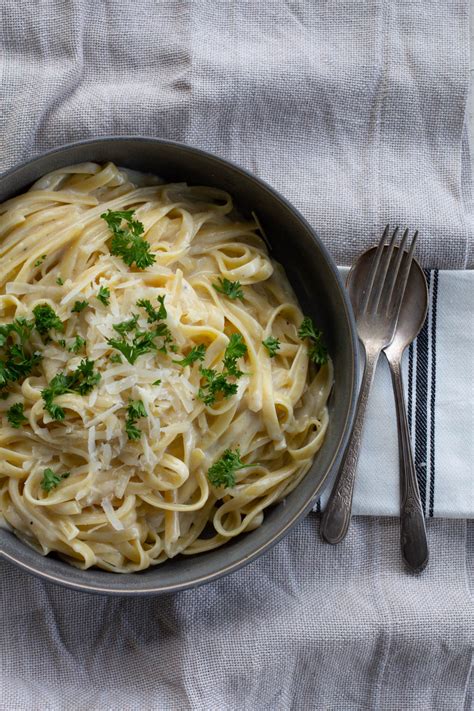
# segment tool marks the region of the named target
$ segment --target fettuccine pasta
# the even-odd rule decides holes
[[[270,259],[257,222],[241,219],[227,193],[213,188],[161,183],[158,179],[109,165],[86,163],[54,171],[35,183],[30,190],[0,205],[0,514],[4,524],[44,555],[54,552],[81,569],[96,566],[112,572],[136,572],[178,555],[206,552],[261,525],[266,508],[282,500],[304,477],[323,442],[328,425],[327,403],[334,373],[317,330],[302,314],[282,267]]]

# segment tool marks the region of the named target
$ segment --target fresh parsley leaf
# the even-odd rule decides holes
[[[33,310],[35,328],[40,334],[42,337],[48,335],[50,330],[64,331],[64,327],[63,324],[57,314],[49,304],[43,303],[45,304],[38,304]]]
[[[86,340],[80,336],[76,335],[73,343],[68,347],[68,352],[72,352],[77,354],[85,345],[86,344]]]
[[[18,429],[22,423],[27,421],[27,419],[24,415],[24,407],[23,403],[19,402],[12,405],[7,411],[7,418],[12,427]]]
[[[124,334],[131,331],[135,330],[137,327],[138,318],[139,318],[137,314],[133,314],[131,319],[118,323],[113,325],[114,330],[121,334]]]
[[[161,384],[162,381],[159,379],[155,380],[152,384],[153,386],[157,386]]]
[[[328,359],[328,354],[326,346],[322,342],[322,332],[314,327],[313,320],[309,317],[305,317],[298,331],[298,335],[301,340],[308,339],[310,343],[308,354],[311,361],[318,365],[322,365],[326,363]]]
[[[243,340],[242,334],[233,333],[230,337],[229,343],[226,348],[223,361],[224,367],[229,375],[239,378],[243,375],[242,371],[237,369],[237,362],[238,358],[243,357],[247,352],[247,347]]]
[[[86,395],[97,385],[101,378],[100,373],[94,371],[94,361],[87,359],[83,359],[77,368],[70,376],[70,389],[77,392],[82,395]]]
[[[157,299],[161,305],[157,311],[148,299],[141,299],[137,302],[137,306],[145,309],[147,313],[148,317],[148,323],[154,323],[152,322],[163,320],[167,318],[167,312],[166,308],[164,304],[165,296],[158,296]]]
[[[64,285],[64,282],[62,278],[60,277],[59,276],[56,280],[56,284],[60,286]]]
[[[304,317],[300,327],[298,331],[298,336],[301,340],[308,339],[313,340],[317,340],[320,336],[320,332],[315,329],[312,319],[309,317]]]
[[[110,301],[110,289],[107,287],[101,286],[98,291],[97,298],[104,306],[108,305]]]
[[[127,408],[127,415],[125,427],[129,440],[136,440],[140,439],[142,433],[140,429],[136,427],[136,423],[140,418],[148,417],[143,403],[140,399],[136,401],[131,401]]]
[[[64,474],[60,475],[55,474],[51,468],[46,468],[43,473],[43,478],[41,482],[41,488],[48,493],[59,485],[62,480],[67,478],[70,476],[70,472],[65,472]]]
[[[270,358],[276,357],[277,352],[280,348],[280,341],[276,338],[272,336],[267,337],[262,343],[268,352]]]
[[[76,300],[71,311],[73,313],[79,313],[85,309],[89,304],[87,300],[79,301],[81,300]]]
[[[243,301],[244,295],[239,281],[233,282],[225,278],[223,279],[219,277],[218,280],[219,284],[214,284],[212,285],[215,290],[227,296],[233,300],[239,299],[239,300]]]
[[[25,351],[23,346],[17,345],[13,345],[7,349],[7,357],[5,361],[0,361],[0,389],[8,386],[10,383],[24,380],[32,371],[35,366],[41,361],[42,357],[39,353],[34,352],[31,356]]]
[[[0,347],[5,345],[9,336],[17,335],[21,343],[25,343],[29,338],[33,327],[33,321],[28,321],[24,318],[21,317],[14,320],[12,323],[0,325]]]
[[[39,267],[43,263],[47,256],[47,255],[43,254],[40,258],[35,261],[34,266],[35,267]]]
[[[179,360],[173,360],[173,363],[179,364],[183,367],[190,365],[196,361],[203,361],[205,356],[206,348],[205,344],[201,344],[197,346],[194,346],[191,350],[183,359]]]
[[[129,266],[135,264],[138,269],[145,269],[153,264],[156,260],[155,255],[150,252],[150,243],[142,237],[144,230],[143,224],[139,221],[132,218],[136,210],[116,211],[109,210],[100,217],[107,222],[109,228],[113,235],[110,250],[111,254],[122,258],[125,263]],[[121,226],[124,221],[126,226]]]
[[[153,334],[148,332],[137,332],[131,343],[123,339],[121,340],[112,338],[106,340],[112,347],[121,352],[124,357],[132,364],[134,364],[138,357],[146,353],[157,350],[157,346],[153,341]]]
[[[64,339],[59,339],[57,342],[57,343],[60,347],[65,348],[66,346],[66,340]]]
[[[53,420],[63,420],[65,416],[64,409],[54,403],[54,398],[66,393],[70,392],[69,387],[68,376],[63,373],[57,373],[52,379],[46,388],[41,391],[41,395],[44,402],[44,409],[49,413]]]
[[[221,458],[208,469],[207,475],[211,484],[216,487],[234,487],[236,482],[235,473],[242,469],[254,466],[254,464],[247,464],[243,463],[240,457],[240,450],[237,448],[235,452],[230,449],[225,450]]]
[[[110,355],[109,360],[113,363],[122,363],[122,358],[119,353],[114,353]]]
[[[56,374],[50,382],[47,388],[43,389],[41,393],[44,403],[44,408],[54,420],[63,420],[65,416],[64,408],[54,403],[54,399],[59,396],[68,393],[78,393],[81,395],[86,395],[97,385],[101,378],[100,373],[94,371],[94,361],[87,359],[83,359],[77,369],[70,374],[60,373]]]
[[[237,392],[237,384],[229,382],[225,374],[216,371],[212,369],[206,369],[201,366],[200,371],[203,378],[206,381],[203,386],[198,389],[198,398],[202,400],[206,405],[213,405],[218,395],[221,394],[226,399]]]

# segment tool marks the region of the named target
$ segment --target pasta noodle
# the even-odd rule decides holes
[[[212,188],[163,183],[156,178],[106,164],[84,163],[52,172],[35,183],[30,190],[0,205],[0,383],[4,399],[0,400],[0,513],[17,535],[44,555],[55,552],[78,568],[94,566],[113,572],[140,571],[174,556],[209,551],[262,524],[265,509],[283,498],[300,483],[322,443],[328,426],[327,400],[334,380],[331,359],[311,363],[311,341],[298,333],[304,318],[281,266],[270,259],[256,222],[240,218],[228,193]],[[151,263],[138,268],[138,250]]]

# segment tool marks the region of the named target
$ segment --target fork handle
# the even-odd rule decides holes
[[[361,443],[363,425],[369,394],[380,352],[381,351],[367,351],[365,365],[356,411],[352,433],[334,486],[322,517],[321,526],[321,535],[328,543],[336,544],[342,541],[346,535],[350,523],[355,476]]]
[[[414,572],[420,572],[426,567],[429,555],[424,517],[413,458],[411,443],[406,413],[405,400],[399,359],[392,358],[387,355],[391,373],[396,406],[399,449],[400,487],[401,500],[400,517],[400,537],[402,556],[407,567]]]

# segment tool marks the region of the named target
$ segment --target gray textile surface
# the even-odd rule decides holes
[[[78,709],[161,710],[240,711],[302,709],[394,709],[456,711],[463,708],[473,637],[468,615],[469,595],[462,575],[466,568],[466,521],[430,519],[428,527],[432,556],[427,572],[418,578],[402,572],[398,550],[398,525],[394,519],[356,518],[345,542],[335,549],[320,541],[318,518],[311,515],[261,562],[257,561],[229,578],[196,590],[149,600],[108,599],[64,590],[28,578],[10,566],[2,565],[3,640],[0,650],[3,691],[0,702],[3,709]]]
[[[468,1],[258,2],[122,0],[118,2],[44,0],[33,3],[4,0],[0,8],[0,170],[65,141],[105,134],[149,134],[185,141],[238,161],[282,191],[313,223],[339,263],[348,263],[390,220],[420,227],[424,265],[458,269],[468,265],[473,244],[467,154],[462,142],[468,78]],[[319,542],[317,517],[312,514],[270,554],[230,578],[201,589],[154,600],[109,600],[68,592],[43,584],[1,562],[1,709],[195,709],[206,711],[313,709],[468,709],[473,699],[468,687],[473,621],[467,582],[467,522],[429,520],[432,560],[421,578],[406,575],[399,564],[397,520],[355,519],[347,540],[335,549]]]

